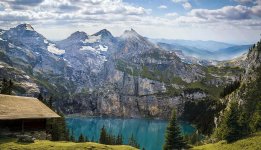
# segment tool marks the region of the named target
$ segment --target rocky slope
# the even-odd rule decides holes
[[[252,122],[252,120],[255,120],[260,121],[260,113],[261,99],[260,101],[261,95],[260,89],[261,87],[261,41],[257,42],[259,43],[253,45],[249,50],[247,54],[243,55],[243,57],[239,57],[233,61],[228,63],[228,65],[235,65],[239,67],[243,68],[244,72],[241,76],[239,82],[240,80],[240,86],[231,93],[226,96],[222,99],[221,100],[225,105],[226,103],[226,109],[229,109],[230,105],[232,102],[236,102],[240,107],[242,112],[246,115],[244,119],[246,119],[248,123]],[[216,121],[217,127],[222,121],[224,110],[220,112],[220,114],[216,117]],[[239,60],[241,59],[240,63],[236,62],[235,60]],[[258,119],[254,118],[257,117]]]
[[[14,93],[21,95],[30,95],[35,96],[40,92],[47,96],[53,95],[56,99],[55,106],[67,114],[77,114],[101,116],[140,117],[167,118],[170,112],[173,107],[178,107],[180,113],[182,113],[184,102],[189,101],[194,101],[206,98],[216,99],[224,85],[237,79],[242,70],[226,67],[206,67],[194,64],[189,64],[182,62],[180,58],[173,52],[169,52],[158,46],[153,44],[133,30],[126,31],[119,37],[114,37],[110,32],[105,29],[91,35],[84,32],[75,32],[66,39],[55,43],[47,39],[37,32],[29,24],[23,24],[0,33],[0,60],[1,64],[0,71],[0,77],[14,79],[16,87]]]

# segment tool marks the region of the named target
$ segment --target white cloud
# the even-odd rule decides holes
[[[165,5],[161,5],[157,8],[162,9],[167,9],[167,6]]]
[[[148,15],[151,10],[141,7],[135,6],[122,2],[122,0],[81,0],[77,1],[73,0],[61,0],[57,1],[51,0],[38,0],[33,2],[26,0],[27,3],[20,4],[20,0],[16,1],[5,1],[1,2],[1,6],[4,11],[0,13],[0,25],[6,26],[12,22],[27,22],[42,23],[43,19],[46,23],[53,23],[62,24],[66,22],[67,24],[81,21],[90,23],[95,22],[101,22],[105,23],[110,21],[113,22],[130,20],[129,21],[137,20],[138,17]],[[16,7],[22,5],[24,8]]]
[[[234,31],[239,28],[250,33],[257,33],[261,31],[261,0],[256,1],[249,6],[238,5],[236,6],[227,6],[217,9],[192,9],[191,5],[188,0],[171,0],[175,3],[178,3],[187,9],[191,9],[193,10],[188,10],[188,13],[182,16],[175,12],[166,14],[162,16],[153,16],[150,12],[151,10],[124,2],[121,0],[51,0],[38,1],[39,3],[25,5],[21,8],[16,7],[14,3],[10,3],[10,1],[5,0],[0,2],[0,24],[1,28],[7,28],[12,27],[20,23],[30,23],[39,31],[49,38],[64,38],[76,30],[85,30],[93,33],[100,29],[107,28],[118,35],[122,33],[122,31],[131,27],[141,29],[140,32],[146,36],[160,35],[164,37],[170,36],[171,30],[181,32],[176,36],[185,37],[181,34],[183,30],[187,36],[186,30],[191,31],[190,37],[192,33],[198,34],[202,34],[207,27],[210,32],[215,31],[219,34],[223,29],[229,29]],[[196,32],[202,28],[202,33]],[[162,5],[161,9],[165,9],[164,5]]]
[[[261,17],[261,8],[259,5],[251,7],[249,7],[241,5],[236,5],[238,6],[226,6],[219,9],[212,10],[206,9],[193,9],[190,13],[189,15],[208,20],[213,20],[211,21],[217,20],[221,20],[219,21],[226,20],[241,20],[254,18],[259,17]]]
[[[189,2],[188,0],[172,0],[172,2],[177,3],[178,3],[182,4],[183,8],[187,10],[189,10],[193,7],[192,6]]]
[[[171,0],[175,3],[183,3],[188,2],[188,0]]]
[[[187,10],[191,9],[192,7],[192,5],[188,2],[186,2],[182,4],[183,8]]]
[[[176,17],[180,16],[176,13],[174,12],[172,13],[168,13],[164,16],[171,17]]]

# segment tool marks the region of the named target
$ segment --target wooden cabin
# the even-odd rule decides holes
[[[46,128],[46,120],[50,118],[56,118],[61,117],[43,103],[37,99],[32,97],[13,96],[0,94],[0,128],[1,130],[5,130],[9,132],[18,132],[37,131],[39,130],[44,131]]]

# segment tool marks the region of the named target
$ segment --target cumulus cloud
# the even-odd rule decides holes
[[[65,22],[68,24],[73,24],[77,22],[86,22],[90,23],[94,22],[107,23],[109,22],[113,23],[129,21],[137,21],[137,18],[144,16],[149,14],[151,10],[141,7],[135,6],[125,3],[121,0],[5,0],[0,2],[1,8],[5,11],[0,13],[0,20],[3,22],[0,22],[1,25],[7,25],[11,22],[33,22],[34,24],[39,23],[45,22],[45,24],[54,23],[61,24],[61,22]]]
[[[167,9],[167,6],[165,5],[161,5],[157,8],[162,9]]]
[[[238,20],[247,19],[251,18],[251,8],[245,6],[239,5],[235,6],[226,6],[222,8],[213,10],[205,9],[195,9],[190,12],[190,15],[205,19],[212,20],[217,20],[221,19],[230,20]]]
[[[192,6],[189,2],[188,0],[172,0],[172,2],[177,3],[178,3],[182,4],[183,8],[187,10],[189,10],[193,7]]]
[[[251,1],[253,4],[253,6],[245,6],[241,5],[233,6],[226,6],[222,8],[214,10],[203,9],[193,10],[192,10],[191,14],[203,18],[204,16],[209,18],[224,19],[230,20],[228,19],[237,20],[242,20],[249,19],[247,20],[259,19],[260,21],[261,15],[261,0],[257,0],[255,1]],[[246,0],[241,0],[241,2],[249,2]]]
[[[191,9],[192,7],[192,5],[188,2],[186,2],[182,4],[183,8],[187,10]]]
[[[93,29],[97,29],[97,26],[102,26],[102,28],[110,27],[115,28],[115,31],[120,28],[139,27],[145,29],[155,29],[161,28],[176,29],[186,28],[190,30],[196,28],[201,29],[222,27],[227,29],[231,28],[241,28],[261,30],[261,0],[256,0],[250,5],[244,6],[243,4],[239,4],[236,6],[227,6],[217,9],[192,9],[192,7],[188,0],[172,0],[172,2],[177,3],[185,8],[188,12],[182,15],[175,12],[169,13],[162,16],[153,16],[150,9],[146,9],[132,4],[126,3],[122,0],[34,0],[36,1],[25,0],[25,3],[21,3],[22,0],[0,0],[0,26],[4,28],[12,27],[20,23],[30,23],[35,26],[40,27],[48,26],[48,28],[52,27],[58,29],[68,28],[75,31],[77,26],[80,30],[92,27]],[[162,5],[157,8],[160,9],[166,9],[168,6]],[[147,31],[151,34],[151,30]],[[167,31],[165,35],[169,35]]]

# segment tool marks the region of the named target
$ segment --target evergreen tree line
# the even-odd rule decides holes
[[[123,143],[123,138],[121,134],[119,134],[116,136],[113,135],[107,132],[106,128],[103,126],[101,129],[100,133],[99,142],[99,143],[103,144],[112,145],[122,145]],[[129,139],[128,144],[128,145],[138,148],[140,148],[140,145],[139,145],[134,137],[133,133]]]
[[[213,122],[215,116],[218,115],[219,112],[224,109],[225,106],[220,102],[220,101],[209,98],[203,98],[205,99],[194,101],[186,101],[184,106],[184,110],[181,117],[183,121],[184,120],[187,121],[195,125],[197,129],[200,134],[209,135],[210,135],[213,133],[213,129],[215,128],[214,120]]]
[[[80,142],[78,143],[85,142],[97,142],[101,144],[112,145],[123,145],[123,138],[122,134],[119,134],[116,136],[112,134],[108,133],[108,132],[105,127],[106,126],[103,126],[100,131],[100,136],[98,141],[94,141],[93,137],[92,140],[89,140],[88,136],[85,136],[81,133],[78,138],[79,139],[75,139],[73,135],[74,135],[73,129],[71,132],[69,139],[69,141],[76,142]],[[134,137],[133,133],[130,137],[127,145],[129,145],[133,147],[140,148],[140,145],[139,145]]]
[[[95,142],[93,141],[89,141],[89,138],[86,136],[85,136],[81,133],[78,138],[78,140],[75,139],[73,135],[74,135],[73,129],[71,133],[69,140],[70,138],[70,141],[75,142],[80,142],[78,143],[87,142]]]
[[[9,81],[7,79],[3,78],[2,81],[1,93],[0,91],[1,94],[11,95],[12,93],[13,87],[14,89],[14,84],[12,80],[10,78]]]
[[[253,133],[261,130],[261,75],[261,67],[257,68],[256,69],[257,79],[253,82],[247,84],[243,84],[240,89],[242,91],[239,91],[245,94],[241,96],[243,100],[244,98],[244,102],[239,105],[238,100],[234,100],[230,105],[229,109],[225,110],[224,115],[221,117],[223,118],[218,128],[216,129],[214,134],[217,139],[221,140],[225,139],[229,142],[232,142],[247,136]],[[260,49],[261,49],[260,44],[258,44],[259,48]]]
[[[240,87],[240,81],[235,81],[225,87],[221,93],[220,94],[220,98],[224,98],[226,96],[230,94],[234,91]]]
[[[236,102],[232,102],[228,110],[226,110],[223,116],[223,119],[219,127],[216,129],[214,134],[217,139],[222,140],[226,140],[228,143],[236,141],[249,135],[257,131],[261,130],[261,102],[258,103],[254,112],[252,116],[249,116],[249,112],[242,106],[239,106]]]
[[[56,110],[55,109],[53,106],[53,97],[51,96],[50,95],[49,99],[44,98],[41,93],[40,93],[37,98],[42,102],[47,105],[50,109],[54,110],[57,114],[61,116],[62,117],[58,118],[47,119],[47,124],[46,122],[47,128],[47,133],[51,134],[51,140],[56,141],[69,141],[70,139],[69,133],[69,129],[67,128],[65,119],[64,115],[60,112]]]

